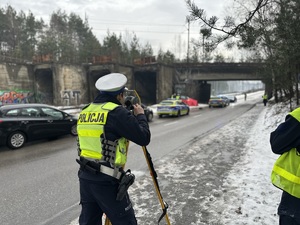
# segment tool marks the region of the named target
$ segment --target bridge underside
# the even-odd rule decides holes
[[[238,80],[261,80],[264,78],[263,77],[255,73],[253,74],[233,73],[188,73],[190,74],[184,73],[186,74],[180,74],[180,80],[190,79],[190,80],[209,81],[220,81],[225,80],[223,81]]]

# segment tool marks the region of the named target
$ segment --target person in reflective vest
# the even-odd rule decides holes
[[[127,159],[127,153],[128,141],[131,141],[141,146],[147,146],[150,142],[151,135],[148,123],[142,107],[138,104],[133,105],[132,112],[121,105],[124,104],[124,91],[127,80],[125,75],[118,73],[112,73],[101,77],[97,80],[95,85],[99,92],[94,101],[90,104],[83,108],[79,116],[77,124],[78,138],[78,153],[79,157],[76,161],[80,164],[80,168],[78,172],[80,187],[80,203],[82,208],[79,220],[79,225],[97,225],[102,224],[102,217],[104,212],[113,225],[122,225],[124,224],[133,225],[137,224],[133,207],[127,191],[128,186],[132,184],[134,180],[134,176],[130,171],[124,172],[123,169]],[[127,183],[124,187],[124,179]]]
[[[268,101],[268,96],[269,95],[265,94],[261,97],[263,98],[263,103],[265,107]]]
[[[271,178],[272,184],[283,191],[280,203],[278,208],[279,222],[280,225],[300,225],[300,107],[299,107],[287,115],[285,121],[278,126],[275,131],[271,132],[270,138],[270,142],[272,150],[275,154],[280,154],[273,167]]]

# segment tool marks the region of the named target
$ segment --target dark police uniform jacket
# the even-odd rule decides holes
[[[104,126],[104,133],[107,140],[114,141],[122,137],[123,137],[141,146],[147,146],[150,142],[151,135],[146,117],[143,113],[136,116],[135,117],[132,113],[122,106],[120,102],[114,97],[106,94],[100,94],[95,98],[94,103],[99,103],[112,102],[116,104],[120,105],[111,111],[110,111],[108,115],[106,124]],[[79,170],[79,178],[90,180],[100,181],[111,180],[116,179],[106,175],[92,174],[87,171],[83,171]],[[134,155],[134,152],[130,153]]]
[[[285,122],[279,125],[276,130],[271,133],[270,138],[270,142],[272,150],[275,154],[283,154],[291,149],[296,147],[300,153],[300,123],[293,117],[287,114]],[[283,191],[280,203],[278,209],[278,215],[285,215],[293,217],[300,219],[300,199],[293,196]]]

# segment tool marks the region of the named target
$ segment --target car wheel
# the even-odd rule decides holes
[[[159,115],[159,118],[162,118],[162,115]]]
[[[190,110],[188,110],[186,115],[189,115]]]
[[[180,110],[178,110],[177,115],[178,118],[180,115]]]
[[[71,128],[71,133],[70,131],[71,135],[76,136],[78,135],[77,130],[77,124],[74,124]]]
[[[153,118],[153,114],[151,113],[150,112],[147,116],[147,121],[150,122],[151,122]]]
[[[7,146],[11,149],[17,149],[23,147],[26,141],[26,137],[24,133],[19,131],[18,131],[11,133],[8,138],[7,141]]]

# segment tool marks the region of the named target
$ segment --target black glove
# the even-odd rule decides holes
[[[125,172],[124,172],[120,179],[120,183],[119,184],[117,196],[116,200],[119,201],[121,201],[124,197],[126,194],[129,187],[133,184],[135,179],[135,175],[131,173],[131,170],[129,169]]]

